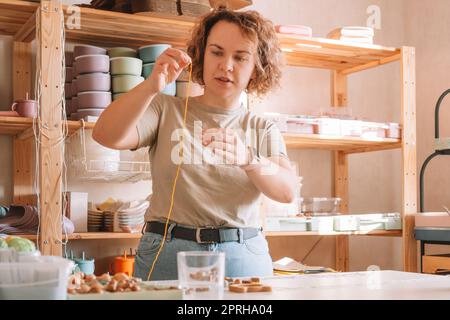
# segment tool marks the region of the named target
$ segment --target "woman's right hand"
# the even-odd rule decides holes
[[[184,68],[192,62],[188,54],[179,49],[171,48],[167,48],[157,59],[154,68],[150,76],[147,80],[151,82],[152,91],[157,92],[161,91],[170,83],[174,82],[178,77]]]

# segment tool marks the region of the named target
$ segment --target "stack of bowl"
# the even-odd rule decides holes
[[[117,100],[121,94],[126,93],[145,80],[141,77],[142,67],[142,62],[138,57],[135,49],[123,47],[116,47],[108,50],[108,54],[110,58],[110,67],[112,78],[112,82],[113,100]]]
[[[133,201],[126,203],[118,209],[118,224],[122,232],[134,233],[141,232],[142,228],[145,223],[145,214],[148,208],[150,203],[146,199],[141,201]]]
[[[188,97],[186,96],[193,97],[203,95],[204,91],[202,86],[197,83],[195,83],[191,81],[190,86],[189,83],[189,72],[190,71],[185,68],[181,73],[177,80],[176,81],[176,96],[182,98]],[[189,86],[189,90],[188,91],[188,86]]]
[[[141,60],[142,60],[144,64],[142,70],[142,75],[146,80],[150,76],[153,70],[156,60],[166,49],[170,48],[170,44],[155,44],[151,45],[145,46],[139,48],[139,56]],[[175,81],[172,83],[168,84],[162,93],[173,96],[177,95],[176,94],[176,85]]]
[[[74,46],[74,65],[76,78],[72,82],[72,94],[77,99],[72,98],[72,108],[77,110],[75,115],[71,117],[74,120],[82,119],[88,116],[98,117],[111,102],[111,79],[110,72],[109,57],[106,53],[106,49],[98,47],[86,45]]]
[[[65,93],[65,100],[66,106],[65,108],[67,117],[68,115],[69,117],[71,113],[74,112],[72,108],[72,91],[73,69],[72,67],[73,63],[73,52],[70,52],[66,51],[65,54],[65,85],[64,89]]]

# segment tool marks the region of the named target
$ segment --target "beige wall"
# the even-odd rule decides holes
[[[277,24],[304,24],[312,27],[314,36],[324,37],[332,28],[345,25],[365,25],[367,19],[366,8],[370,5],[379,5],[382,15],[381,30],[376,30],[374,42],[388,46],[412,45],[417,48],[418,170],[427,155],[432,152],[434,105],[440,93],[450,86],[449,67],[450,62],[449,45],[450,32],[445,24],[450,13],[450,5],[447,0],[420,1],[422,0],[287,0],[271,1],[255,0],[252,8],[257,10]],[[350,212],[399,211],[401,198],[400,151],[396,150],[360,155],[352,155],[349,160],[350,172]],[[349,105],[356,116],[376,121],[399,121],[400,103],[400,70],[397,63],[366,71],[349,77]],[[321,70],[286,67],[282,83],[282,88],[255,106],[257,112],[272,111],[288,113],[312,113],[330,105],[329,84],[329,72]],[[350,270],[363,270],[374,263],[384,269],[401,269],[401,240],[394,238],[350,237]],[[288,151],[291,158],[299,163],[300,173],[304,177],[303,196],[331,196],[333,188],[332,181],[332,153],[324,151]],[[150,183],[126,184],[83,184],[71,182],[70,189],[76,191],[87,191],[91,200],[100,201],[109,196],[125,199],[144,198],[150,188]],[[433,161],[427,173],[427,209],[440,210],[440,204],[450,205],[444,181],[450,170],[445,159]],[[273,251],[273,259],[288,255],[300,261],[317,241],[318,237],[285,237],[269,240],[272,249],[283,247],[287,249]],[[11,77],[11,38],[1,37],[0,42],[0,67],[4,76],[0,78],[0,110],[7,110],[12,98]],[[0,148],[10,152],[0,152],[0,203],[10,203],[12,195],[12,174],[11,137],[0,137]],[[334,265],[334,241],[324,236],[304,262],[308,264]],[[70,245],[79,252],[85,247],[91,251],[89,255],[104,255],[118,254],[121,250],[119,242],[93,241],[89,243],[78,241]],[[444,106],[441,119],[449,119],[450,109]],[[450,125],[441,131],[443,135],[450,135]],[[63,1],[67,3],[78,3],[81,1]],[[122,248],[131,246],[129,240]]]

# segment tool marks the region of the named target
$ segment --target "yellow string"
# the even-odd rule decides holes
[[[174,197],[175,191],[180,169],[183,162],[183,150],[184,130],[181,130],[180,143],[181,147],[180,152],[181,160],[177,167],[176,175],[174,179],[172,190],[170,206],[165,225],[164,235],[163,236],[160,247],[153,262],[146,281],[149,281],[153,272],[155,265],[164,246],[167,234],[168,228],[169,223],[172,212],[174,201]],[[186,122],[189,96],[191,80],[192,70],[192,64],[189,65],[189,77],[187,89],[187,93],[185,101],[185,107],[183,121],[183,128],[187,127],[186,126]]]

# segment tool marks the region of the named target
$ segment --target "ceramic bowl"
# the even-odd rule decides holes
[[[76,120],[74,121],[79,120],[78,114],[75,112],[73,113],[71,113],[70,118],[70,120]]]
[[[86,116],[100,116],[100,114],[105,110],[103,109],[78,109],[77,111],[78,115],[80,118],[84,118]]]
[[[72,52],[66,51],[65,54],[65,63],[66,67],[71,67],[74,61],[74,52]]]
[[[70,83],[72,81],[73,77],[73,68],[71,67],[66,67],[65,70],[65,81],[66,83]]]
[[[72,100],[70,99],[66,99],[65,102],[65,108],[66,114],[68,117],[71,113],[71,110]]]
[[[142,72],[142,60],[137,58],[127,57],[117,57],[110,59],[110,69],[112,75],[133,75],[140,76]]]
[[[74,59],[72,66],[72,79],[74,79],[78,74],[76,67],[76,62]]]
[[[142,72],[142,76],[146,79],[150,76],[152,72],[155,65],[155,63],[147,63],[143,65]]]
[[[144,63],[148,63],[155,62],[158,57],[162,53],[167,49],[171,47],[171,45],[167,44],[152,44],[154,45],[150,45],[144,46],[139,48],[139,56],[141,60],[143,60]]]
[[[75,59],[80,56],[87,55],[98,55],[96,54],[102,55],[106,55],[107,52],[106,49],[100,47],[89,45],[78,45],[74,47],[73,57]]]
[[[120,76],[113,76],[112,85],[113,89],[113,93],[122,93],[130,91],[133,88],[139,84],[144,81],[144,78],[140,76],[128,75],[122,75]]]
[[[65,83],[64,87],[64,91],[65,97],[66,99],[70,99],[72,96],[72,84],[70,83]]]
[[[176,83],[176,95],[179,97],[184,98],[188,96],[191,97],[199,96],[203,94],[203,88],[199,84],[191,82],[190,84],[189,93],[188,92],[188,82],[184,82],[178,81]]]
[[[110,71],[109,56],[105,55],[95,54],[97,55],[87,55],[79,56],[75,58],[76,64],[76,68],[77,76],[81,74],[90,73],[102,72],[106,73]]]
[[[121,57],[131,57],[136,58],[138,55],[136,50],[132,48],[124,47],[116,47],[108,49],[107,54],[108,54],[110,58]]]
[[[101,108],[103,109],[107,107],[111,102],[111,92],[89,91],[87,92],[81,92],[77,94],[78,100],[78,106],[77,112],[81,109],[97,109]]]
[[[83,74],[78,76],[76,80],[77,90],[79,94],[79,92],[94,91],[110,91],[111,87],[111,77],[109,73],[91,73],[87,74]]]
[[[71,97],[72,97],[76,96],[78,92],[77,87],[77,79],[74,78],[71,83]]]
[[[112,100],[114,101],[118,99],[122,94],[123,96],[123,93],[116,93],[112,95]]]
[[[78,98],[77,96],[73,96],[71,100],[71,108],[70,112],[71,114],[76,112],[78,108]]]

